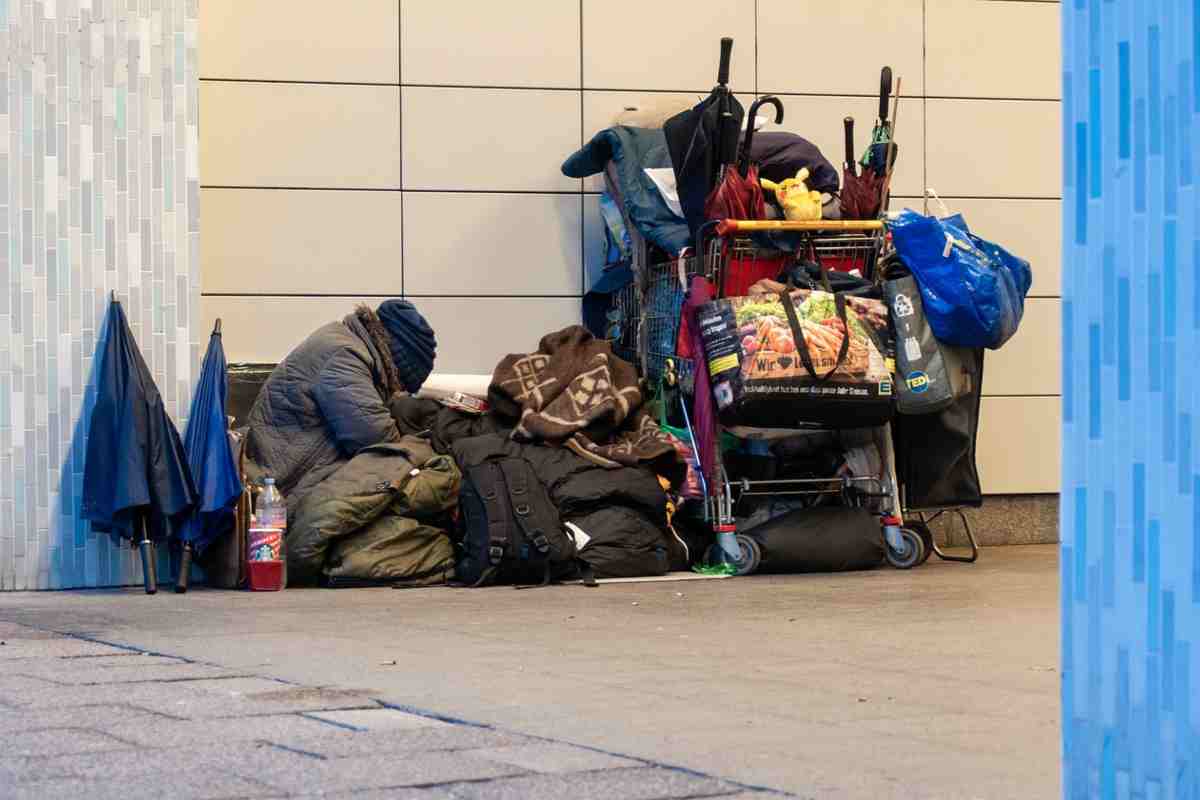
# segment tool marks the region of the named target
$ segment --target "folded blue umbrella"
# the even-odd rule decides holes
[[[218,320],[210,339],[197,388],[193,397],[184,439],[184,448],[199,497],[192,513],[182,525],[179,536],[183,549],[177,591],[186,591],[192,553],[199,555],[218,538],[233,528],[234,511],[243,487],[228,435],[226,412],[227,384],[227,364]]]
[[[136,541],[141,549],[144,580],[148,594],[156,591],[157,580],[154,568],[154,542],[170,537],[195,506],[196,496],[192,475],[177,431],[164,406],[163,400],[136,342],[120,303],[114,297],[109,304],[103,341],[96,354],[99,362],[95,400],[87,442],[80,515],[91,522],[93,529]]]

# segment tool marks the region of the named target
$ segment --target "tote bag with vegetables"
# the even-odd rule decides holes
[[[880,424],[890,418],[895,410],[890,359],[894,347],[887,306],[879,300],[805,289],[795,289],[777,294],[733,298],[711,302],[704,307],[699,321],[717,406],[726,424],[788,428],[814,424],[836,427],[862,427]]]

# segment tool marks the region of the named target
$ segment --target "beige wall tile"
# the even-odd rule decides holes
[[[926,53],[928,94],[938,96],[967,97],[1056,98],[1061,97],[1061,72],[1060,5],[1053,3],[1010,2],[979,2],[975,0],[926,0]]]
[[[786,116],[781,126],[770,125],[762,130],[784,129],[796,133],[817,145],[825,156],[840,172],[844,154],[843,118],[854,116],[856,154],[860,156],[868,144],[878,111],[878,98],[791,96],[782,96]],[[921,98],[900,98],[899,118],[895,125],[896,141],[899,148],[892,188],[894,195],[922,195],[924,123]],[[902,208],[902,201],[893,198],[893,208]]]
[[[1022,322],[1016,334],[999,350],[986,352],[983,389],[985,395],[1056,395],[1061,393],[1061,304],[1058,298],[1027,298]]]
[[[1061,197],[1062,164],[1061,159],[1060,103],[1045,101],[964,100],[927,100],[928,159],[927,183],[944,195],[1019,197]]]
[[[310,334],[322,325],[344,318],[361,301],[376,307],[381,300],[350,297],[220,297],[206,296],[201,298],[202,330],[211,330],[215,319],[222,318],[224,348],[228,362],[277,363]]]
[[[435,371],[446,373],[490,374],[502,357],[511,352],[528,352],[536,349],[539,339],[547,333],[580,321],[579,299],[467,298],[416,298],[412,301],[434,329],[439,343]],[[375,306],[381,301],[377,298],[260,298],[207,296],[202,299],[203,330],[210,330],[217,316],[223,319],[224,344],[228,361],[277,363],[312,331],[351,312],[359,301]]]
[[[400,192],[376,192],[232,189],[205,189],[201,191],[203,230],[201,257],[204,292],[333,293],[399,294],[401,290],[401,201]]]
[[[512,0],[502,3],[473,3],[468,12],[449,10],[444,4],[425,1],[403,3],[402,9],[403,79],[406,84],[443,84],[490,86],[577,87],[580,83],[579,3],[542,0]]]
[[[1056,297],[1061,295],[1062,229],[1061,200],[1004,200],[948,199],[945,204],[953,211],[962,212],[975,233],[1004,246],[1013,253],[1029,261],[1033,276],[1030,296]],[[916,209],[921,210],[920,200],[909,203]],[[932,214],[936,206],[931,202],[930,209]]]
[[[729,87],[736,91],[753,91],[755,76],[753,0],[652,0],[583,0],[583,36],[584,87],[639,90],[708,91],[716,84],[720,50],[720,38],[728,36],[734,39]]]
[[[987,494],[1053,493],[1059,491],[1061,463],[1060,445],[1061,437],[1061,414],[1059,397],[1044,398],[983,398],[980,416],[980,426],[977,444],[977,459],[983,491]]]
[[[202,83],[199,96],[205,122],[200,127],[200,160],[204,185],[294,186],[366,188],[400,188],[399,126],[399,87],[241,83]]]
[[[579,181],[562,176],[560,166],[580,145],[580,97],[578,92],[558,91],[404,87],[403,92],[404,189],[451,190],[507,190],[530,191],[579,190]]]
[[[323,3],[290,0],[204,0],[200,4],[200,69],[202,78],[228,78],[309,81],[339,81],[399,83],[399,9],[397,0],[352,0],[352,14]]]
[[[892,67],[894,75],[903,77],[907,92],[915,96],[922,91],[922,0],[839,0],[835,2],[820,2],[816,0],[758,0],[758,90],[763,93],[802,92],[869,94],[878,92],[881,67],[885,64]]]
[[[581,244],[582,198],[578,195],[555,195],[435,193],[422,192],[405,194],[405,292],[412,294],[489,295],[579,295],[582,290]]]
[[[420,298],[413,301],[427,318],[435,331],[439,342],[439,354],[435,369],[445,373],[491,374],[500,360],[507,354],[532,352],[537,349],[538,342],[546,334],[581,321],[580,302],[577,298]]]

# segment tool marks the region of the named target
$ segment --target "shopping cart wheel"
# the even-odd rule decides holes
[[[747,575],[756,571],[761,564],[762,556],[761,548],[755,539],[743,534],[736,534],[736,540],[739,550],[738,558],[733,563],[736,570],[736,575]],[[706,552],[705,562],[711,564],[720,563],[724,558],[724,554],[719,544],[712,544]]]
[[[886,549],[886,557],[889,564],[893,567],[899,569],[910,569],[921,564],[927,556],[924,540],[918,532],[908,527],[902,527],[899,532],[902,540],[902,546],[899,551],[888,545]]]
[[[924,553],[921,559],[921,564],[925,563],[933,553],[934,547],[934,541],[932,532],[928,524],[922,521],[909,519],[906,523],[907,527],[917,532],[921,539],[924,545]]]

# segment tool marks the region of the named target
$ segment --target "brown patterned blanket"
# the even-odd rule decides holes
[[[582,457],[605,467],[645,465],[677,485],[687,470],[672,443],[643,407],[644,395],[635,366],[613,355],[610,344],[594,338],[583,326],[571,326],[543,337],[535,353],[507,355],[496,367],[488,393],[493,413],[514,420],[513,440],[563,445]]]

